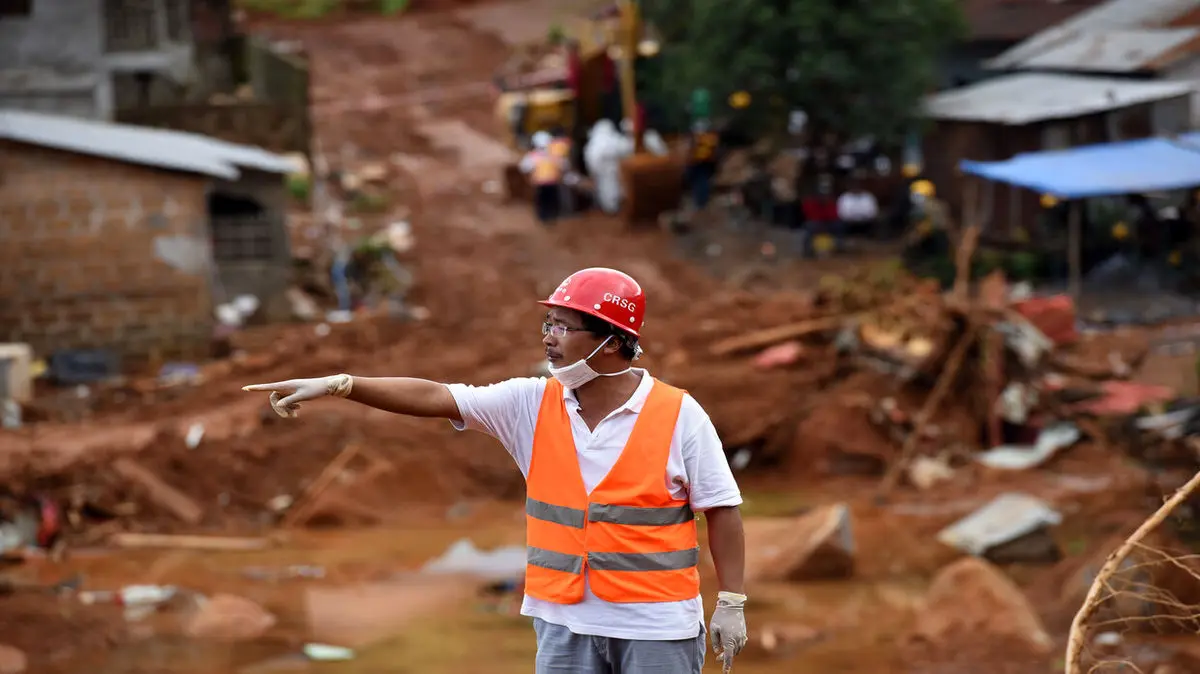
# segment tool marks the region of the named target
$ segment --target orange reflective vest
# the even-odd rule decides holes
[[[697,162],[708,161],[712,160],[715,155],[716,148],[719,142],[718,137],[715,133],[709,132],[706,132],[695,135],[693,142],[692,160]]]
[[[571,149],[571,142],[568,138],[555,138],[549,145],[548,149],[551,154],[562,159],[565,159],[569,157]]]
[[[525,591],[530,597],[558,604],[574,604],[584,599],[585,575],[595,596],[613,603],[643,603],[683,601],[699,596],[699,550],[695,517],[687,501],[672,497],[664,480],[672,436],[685,392],[655,380],[627,443],[608,475],[588,495],[582,478],[561,384],[549,379],[538,412],[527,484],[527,558]]]
[[[562,160],[547,151],[538,151],[532,156],[533,166],[530,180],[536,185],[546,185],[558,183],[562,176]]]

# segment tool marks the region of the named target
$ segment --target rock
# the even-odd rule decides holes
[[[940,532],[937,537],[940,542],[970,554],[981,556],[994,561],[1057,561],[1059,552],[1047,529],[1061,523],[1061,515],[1041,501],[1029,495],[1018,493],[1005,493]],[[1048,547],[1054,549],[1051,554],[1045,553]],[[1019,556],[1024,553],[1032,556]]]
[[[1020,589],[996,567],[983,560],[975,558],[964,558],[946,567],[937,574],[918,613],[918,634],[937,643],[952,643],[957,637],[986,635],[1015,639],[1039,653],[1049,652],[1053,644],[1039,617]]]
[[[1050,564],[1058,562],[1062,559],[1062,552],[1049,527],[1041,527],[1029,533],[1008,542],[994,546],[984,553],[984,558],[993,563],[1001,565],[1016,563],[1027,563]]]
[[[0,674],[21,674],[25,672],[28,666],[28,661],[25,653],[14,647],[0,644]]]
[[[196,638],[213,639],[229,641],[245,641],[259,638],[276,624],[276,618],[256,603],[241,597],[225,594],[218,594],[202,602],[195,613],[189,618],[184,628],[187,635]]]
[[[747,546],[747,577],[759,581],[798,581],[841,578],[853,576],[855,547],[849,509],[844,503],[820,508],[797,518],[756,520],[747,523],[747,537],[753,540]]]

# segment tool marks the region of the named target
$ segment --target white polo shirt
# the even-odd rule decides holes
[[[837,202],[838,218],[846,222],[862,222],[878,218],[878,205],[874,196],[870,192],[847,192],[841,195]]]
[[[635,640],[678,640],[697,637],[705,615],[701,597],[677,602],[643,603],[611,603],[596,597],[588,586],[580,604],[556,604],[525,596],[521,614],[566,627],[576,634]],[[685,394],[672,439],[664,482],[674,497],[688,500],[693,511],[741,505],[741,495],[712,422],[697,401]],[[524,476],[528,476],[537,416],[546,383],[546,378],[515,378],[487,386],[447,385],[457,404],[464,423],[453,423],[458,430],[472,429],[496,437],[510,453]],[[644,370],[634,369],[643,379],[629,400],[606,417],[591,431],[579,414],[579,405],[572,391],[564,389],[564,398],[584,484],[589,493],[601,482],[619,458],[654,382]]]

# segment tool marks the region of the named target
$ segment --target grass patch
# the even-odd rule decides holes
[[[288,19],[318,19],[340,11],[348,10],[367,11],[374,11],[387,16],[400,14],[407,10],[411,0],[236,0],[238,6],[243,9],[257,13],[268,14]]]
[[[350,204],[350,208],[352,212],[360,214],[379,214],[388,211],[389,202],[388,198],[383,194],[364,192],[360,192],[353,197]]]
[[[298,202],[303,203],[307,203],[311,193],[311,177],[306,175],[294,174],[287,177],[286,188],[291,197]]]

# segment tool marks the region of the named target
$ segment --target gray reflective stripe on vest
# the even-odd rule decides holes
[[[526,514],[533,518],[578,529],[584,528],[587,514],[584,510],[554,505],[527,497],[526,508]]]
[[[601,504],[590,504],[588,511],[588,520],[592,522],[602,522],[638,526],[665,526],[685,523],[696,518],[689,505],[685,504],[677,507],[655,508]]]
[[[687,569],[697,566],[699,561],[699,547],[689,549],[669,552],[637,553],[592,552],[587,555],[589,567],[595,570],[610,571],[667,571]]]
[[[572,574],[581,574],[583,569],[583,557],[575,555],[566,554],[535,547],[527,547],[527,564],[529,565]]]
[[[595,570],[604,571],[669,571],[686,569],[696,567],[699,561],[699,547],[670,552],[634,553],[592,552],[587,555],[588,565]],[[583,569],[583,557],[548,550],[531,546],[527,548],[527,561],[529,565],[567,573],[580,574]]]

